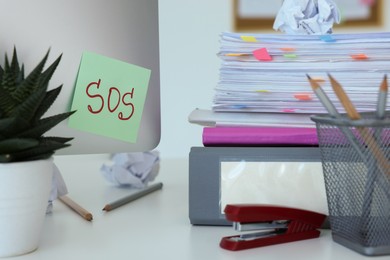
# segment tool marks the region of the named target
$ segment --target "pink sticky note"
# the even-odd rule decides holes
[[[253,51],[253,53],[254,57],[260,61],[271,61],[272,59],[272,58],[269,54],[266,48],[259,48],[261,49],[257,49]]]

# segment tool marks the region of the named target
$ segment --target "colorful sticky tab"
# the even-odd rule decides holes
[[[295,95],[294,93],[294,98],[301,101],[308,101],[312,100],[312,95],[309,93],[296,93]]]
[[[85,52],[82,56],[75,87],[71,110],[78,110],[69,120],[69,126],[82,131],[89,132],[99,135],[132,143],[136,142],[137,138],[151,73],[148,69],[93,53]]]
[[[355,54],[351,55],[352,58],[356,60],[364,60],[368,59],[367,55],[366,55],[362,53],[358,54]]]
[[[241,36],[240,36],[243,41],[248,42],[257,42],[257,39],[253,36],[243,35]]]
[[[294,113],[295,111],[295,109],[287,108],[289,109],[285,108],[287,109],[283,109],[282,112],[289,113]]]
[[[297,58],[297,55],[292,53],[290,54],[291,53],[287,54],[282,55],[286,58]]]
[[[269,54],[266,48],[259,48],[261,49],[257,49],[253,51],[253,54],[256,59],[260,61],[271,61],[272,59],[272,58]]]
[[[331,35],[327,34],[325,35],[321,35],[320,38],[322,41],[327,42],[334,42],[336,41]]]
[[[271,91],[267,90],[257,90],[254,92],[263,93],[268,93]]]
[[[295,48],[289,47],[283,47],[285,48],[281,48],[279,49],[285,52],[292,52],[296,50]]]
[[[251,54],[243,53],[228,53],[224,55],[226,56],[237,57],[244,56],[248,56]]]

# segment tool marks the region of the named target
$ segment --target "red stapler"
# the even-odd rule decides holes
[[[226,219],[233,222],[234,229],[238,231],[251,231],[258,230],[257,232],[221,238],[220,246],[225,249],[234,251],[296,241],[320,237],[320,231],[316,228],[320,228],[326,217],[326,215],[310,211],[300,209],[268,205],[245,204],[239,205],[227,205],[225,208]]]

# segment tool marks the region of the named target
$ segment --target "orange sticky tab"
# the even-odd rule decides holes
[[[254,36],[250,36],[242,35],[244,36],[240,36],[243,41],[248,42],[257,42],[257,40]]]
[[[365,60],[369,58],[364,54],[362,53],[360,54],[355,54],[351,55],[352,58],[356,60]]]
[[[280,48],[280,50],[287,52],[292,52],[296,50],[295,48],[286,47],[284,48]]]
[[[310,93],[296,93],[298,94],[294,94],[294,98],[296,98],[298,100],[303,101],[307,101],[312,100],[312,97]]]
[[[269,54],[266,48],[259,48],[261,49],[254,50],[253,53],[254,56],[257,60],[262,61],[271,61],[272,59],[272,58]]]

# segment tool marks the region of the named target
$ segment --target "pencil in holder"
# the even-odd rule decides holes
[[[333,241],[338,243],[362,254],[370,256],[379,255],[390,255],[390,169],[389,165],[390,145],[390,116],[386,115],[384,119],[378,120],[373,113],[362,113],[362,120],[350,120],[346,115],[342,115],[338,118],[324,115],[310,117],[316,124],[322,162],[329,213],[329,217]]]

